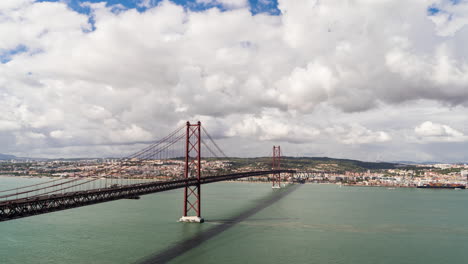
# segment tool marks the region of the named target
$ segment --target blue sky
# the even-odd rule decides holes
[[[118,4],[125,6],[127,8],[135,8],[140,11],[145,11],[147,8],[140,5],[143,0],[37,0],[37,2],[67,2],[70,7],[74,10],[81,13],[89,13],[89,9],[81,6],[80,3],[89,2],[97,3],[98,2],[107,2],[107,5],[110,6]],[[278,9],[278,4],[277,0],[249,0],[250,5],[252,14],[265,13],[273,15],[278,15],[282,12]],[[197,4],[195,0],[170,0],[175,3],[183,6],[193,11],[200,11],[208,9],[213,7],[217,7],[223,10],[223,6],[216,4],[210,4],[206,5],[202,4]],[[428,7],[427,11],[429,15],[435,15],[441,11],[439,7],[434,4]],[[152,5],[156,5],[163,0],[149,0]],[[454,5],[458,4],[463,0],[448,0]]]
[[[442,11],[439,6],[435,5],[437,4],[433,4],[429,6],[427,10],[429,15],[435,15]],[[457,5],[461,3],[463,1],[461,0],[449,0],[449,2],[453,5]]]
[[[120,4],[128,8],[135,8],[143,12],[146,8],[139,5],[142,1],[138,0],[87,0],[83,1],[79,0],[65,0],[71,8],[81,13],[88,13],[89,10],[80,6],[80,3],[87,2],[107,2],[109,6],[112,5]],[[277,7],[277,0],[249,0],[251,8],[251,12],[254,14],[261,13],[268,13],[274,15],[278,15],[281,13]],[[223,7],[219,5],[205,5],[197,4],[195,0],[172,0],[172,2],[182,5],[191,10],[196,11],[204,10],[209,8],[216,7],[223,9]],[[63,0],[38,0],[38,2],[63,2]],[[152,5],[156,5],[163,0],[150,0]]]
[[[27,51],[27,47],[23,45],[19,45],[14,49],[7,52],[0,52],[0,63],[6,63],[10,61],[12,56],[13,56],[16,54],[22,53]]]

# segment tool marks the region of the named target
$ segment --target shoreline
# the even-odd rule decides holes
[[[294,184],[308,184],[329,185],[333,185],[351,187],[377,187],[390,189],[403,188],[412,188],[417,189],[417,186],[412,186],[380,185],[366,185],[348,184],[328,182],[306,182],[302,183],[288,182],[286,181],[281,183],[285,185]],[[0,179],[3,178],[7,178],[12,179],[10,178],[33,179],[40,179],[53,180],[55,179],[57,180],[61,177],[41,176],[29,176],[21,175],[23,176],[9,175],[0,175]],[[237,179],[235,180],[228,180],[222,182],[235,183],[248,183],[263,184],[267,184],[271,185],[273,183],[270,181],[248,180]],[[107,180],[116,180],[147,181],[155,180],[156,179],[132,178],[127,179],[121,178],[107,178]],[[87,180],[96,179],[95,177],[81,177]],[[63,179],[82,178],[80,177],[64,177]],[[106,180],[106,178],[100,178],[97,180]]]

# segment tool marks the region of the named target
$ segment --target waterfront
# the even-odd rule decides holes
[[[175,259],[171,263],[240,263],[465,263],[465,250],[468,243],[468,213],[465,209],[468,202],[468,191],[459,190],[426,190],[406,188],[394,189],[307,184],[301,186],[283,198]],[[144,196],[139,200],[122,200],[0,223],[0,230],[3,239],[0,243],[0,253],[3,263],[136,263],[209,229],[225,223],[267,199],[274,193],[269,184],[251,183],[217,183],[202,186],[202,212],[207,221],[203,224],[182,224],[176,222],[182,211],[182,191],[178,190]],[[36,179],[8,179],[12,181],[22,181],[29,182]]]

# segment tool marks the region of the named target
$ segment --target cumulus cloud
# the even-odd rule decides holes
[[[417,136],[424,141],[447,142],[451,142],[468,141],[468,137],[464,135],[461,131],[455,129],[447,125],[436,123],[430,121],[426,121],[415,127],[414,131]]]
[[[7,120],[0,120],[0,131],[4,131],[17,130],[20,128],[20,125],[17,123],[13,121]]]
[[[352,124],[348,126],[337,126],[326,128],[326,131],[333,136],[337,136],[340,141],[345,144],[363,144],[380,143],[387,142],[391,140],[391,136],[387,132],[381,131],[373,131],[362,126],[358,124]]]
[[[238,136],[246,138],[257,138],[263,141],[281,141],[298,144],[307,143],[317,139],[321,132],[318,128],[307,126],[291,119],[288,121],[284,114],[277,111],[268,110],[258,116],[247,115],[242,117],[242,120],[237,121],[226,134],[229,136],[234,137]]]
[[[405,115],[398,111],[402,104],[417,104],[420,100],[430,101],[434,109],[444,108],[447,113],[458,107],[465,108],[468,104],[468,52],[465,46],[468,40],[466,0],[455,4],[449,0],[370,1],[366,0],[342,1],[278,0],[278,7],[281,14],[277,16],[264,13],[253,15],[247,0],[196,0],[198,4],[208,9],[194,11],[169,1],[140,0],[138,4],[144,11],[109,5],[105,2],[88,4],[89,14],[78,13],[62,2],[2,1],[0,6],[0,106],[3,112],[0,118],[0,142],[9,142],[3,152],[28,153],[27,143],[36,140],[30,147],[41,149],[55,148],[56,153],[70,153],[71,149],[86,153],[80,146],[96,145],[102,153],[110,153],[112,148],[130,150],[126,144],[161,137],[185,120],[201,119],[210,125],[219,139],[242,138],[270,144],[274,141],[305,144],[313,144],[317,140],[333,142],[338,153],[341,145],[380,145],[402,139],[395,130],[412,130],[414,125],[428,119],[421,111],[415,116]],[[407,126],[398,128],[380,112],[383,106],[395,111]],[[437,12],[429,12],[429,8],[437,8]],[[458,133],[468,133],[459,127]],[[460,113],[456,118],[465,121]]]
[[[50,132],[50,136],[51,138],[62,139],[67,138],[71,138],[71,136],[65,134],[63,130],[55,130]]]
[[[295,68],[291,73],[291,74],[278,82],[280,93],[280,100],[290,108],[305,111],[311,111],[317,104],[328,100],[328,98],[337,82],[336,78],[328,67],[326,67],[316,62],[314,63],[309,63],[306,68]]]
[[[35,1],[33,0],[4,0],[0,2],[0,10],[6,10],[15,9],[24,6],[28,4],[30,4]]]
[[[46,135],[36,132],[16,132],[15,134],[17,146],[27,146],[31,148],[40,147],[44,147],[46,142],[45,143]]]
[[[464,26],[468,24],[468,1],[464,0],[455,1],[451,0],[438,0],[433,3],[431,7],[434,14],[430,17],[436,26],[437,33],[441,36],[453,36],[457,31],[461,30]]]

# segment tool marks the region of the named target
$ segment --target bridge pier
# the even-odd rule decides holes
[[[204,221],[205,220],[201,217],[195,216],[182,216],[179,220],[179,222],[196,223],[203,223]]]
[[[272,166],[272,170],[278,170],[280,169],[281,151],[280,146],[273,146],[273,153]],[[281,173],[277,173],[272,175],[272,187],[273,189],[277,189],[281,188]],[[276,182],[276,186],[275,184]]]
[[[186,123],[186,145],[184,177],[185,180],[196,178],[198,183],[194,186],[186,185],[184,191],[184,204],[183,215],[179,220],[179,222],[191,222],[202,223],[205,221],[201,216],[201,190],[200,186],[201,172],[201,123],[199,120],[196,125],[189,122]],[[194,215],[188,215],[192,210]]]

